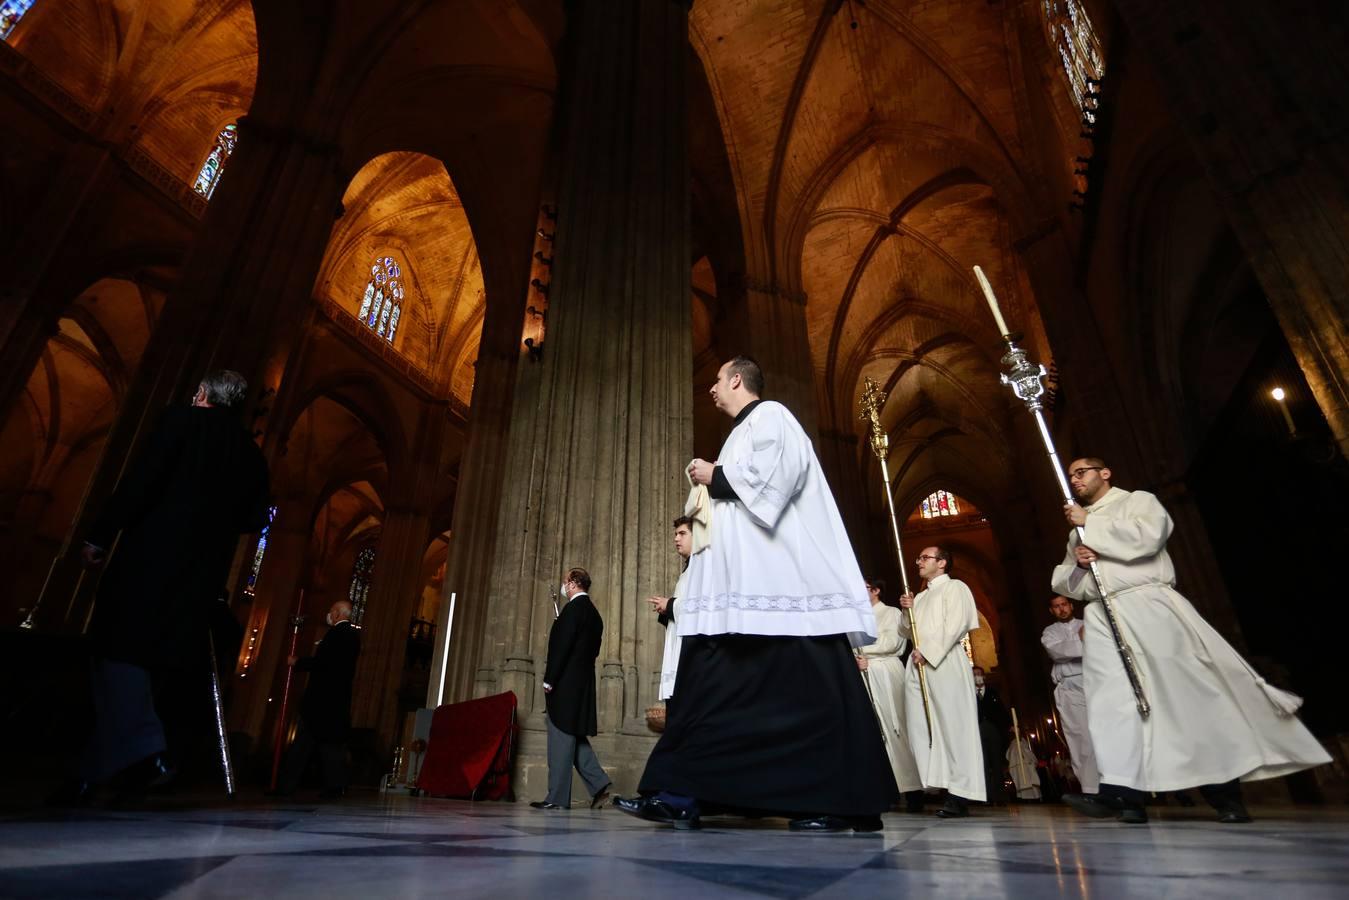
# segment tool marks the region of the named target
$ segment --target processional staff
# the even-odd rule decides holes
[[[1006,352],[1001,361],[1008,371],[1000,376],[1001,383],[1008,386],[1034,417],[1053,470],[1067,505],[1075,502],[1051,434],[1044,419],[1042,399],[1046,391],[1042,380],[1046,373],[1045,368],[1030,361],[1027,351],[1015,344],[1023,335],[1011,331],[1004,320],[991,285],[980,267],[974,265],[973,270],[987,301],[1003,340]],[[1093,560],[1088,567],[1097,587],[1112,636],[1134,694],[1139,715],[1146,720],[1150,714],[1150,705],[1145,694],[1134,655],[1120,628],[1112,595],[1107,589],[1097,561]],[[1081,544],[1086,545],[1085,526],[1077,525],[1076,531]]]
[[[269,790],[275,791],[278,787],[280,768],[285,741],[287,725],[286,719],[294,670],[294,666],[288,665],[285,678],[280,709],[277,724],[277,732],[274,746],[273,761]],[[290,620],[292,631],[288,657],[294,657],[297,653],[299,632],[306,618],[301,614],[304,607],[304,589],[300,588],[295,615]]]
[[[905,559],[900,540],[900,534],[890,484],[888,469],[888,436],[880,422],[879,412],[886,398],[886,393],[868,376],[864,381],[864,390],[860,400],[861,418],[870,424],[870,445],[880,464],[882,480],[904,593],[910,593]],[[925,666],[921,661],[917,667],[928,737],[929,748],[933,743],[933,731],[931,705]],[[920,648],[919,636],[912,607],[905,610],[915,651]]]

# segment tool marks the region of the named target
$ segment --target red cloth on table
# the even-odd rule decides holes
[[[464,799],[501,799],[511,795],[510,758],[514,743],[516,698],[512,691],[501,694],[438,707],[434,713],[424,762],[419,773],[417,787],[430,795]]]

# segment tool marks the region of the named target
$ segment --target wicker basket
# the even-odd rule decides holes
[[[660,733],[664,731],[666,716],[666,708],[662,705],[647,708],[646,713],[646,721],[650,729],[654,732]]]

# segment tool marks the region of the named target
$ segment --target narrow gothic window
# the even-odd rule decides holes
[[[34,4],[36,0],[0,0],[0,40],[7,39],[15,26],[22,17]]]
[[[1077,107],[1082,109],[1085,120],[1089,123],[1095,123],[1094,100],[1094,84],[1103,77],[1105,66],[1100,43],[1080,0],[1043,0],[1043,12],[1049,40],[1060,58],[1071,94]]]
[[[371,268],[370,277],[363,295],[358,316],[369,328],[392,344],[396,333],[401,313],[401,303],[404,297],[402,271],[396,260],[388,255],[376,259]]]
[[[237,124],[229,124],[224,127],[218,135],[211,151],[201,168],[194,185],[194,190],[203,197],[210,198],[217,184],[226,162],[233,151],[237,140]]]
[[[360,625],[363,617],[372,577],[375,554],[374,547],[364,547],[357,555],[353,568],[349,591],[349,599],[352,605],[351,622]]]
[[[921,517],[925,519],[959,515],[958,503],[954,494],[944,490],[939,490],[934,492],[922,501],[920,512]]]
[[[250,572],[245,587],[245,592],[250,595],[255,594],[256,585],[267,549],[269,530],[275,518],[277,506],[270,506],[268,512],[268,524],[261,530],[251,563]]]

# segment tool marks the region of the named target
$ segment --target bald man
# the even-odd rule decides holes
[[[347,740],[349,735],[352,689],[360,647],[360,628],[351,622],[352,606],[347,600],[339,600],[330,607],[325,620],[330,629],[319,643],[313,656],[301,658],[289,657],[288,664],[298,671],[309,672],[310,676],[300,707],[300,720],[295,739],[287,753],[278,795],[290,795],[297,788],[313,754],[317,749],[321,761],[323,781],[322,798],[339,799],[345,791],[347,779]]]

